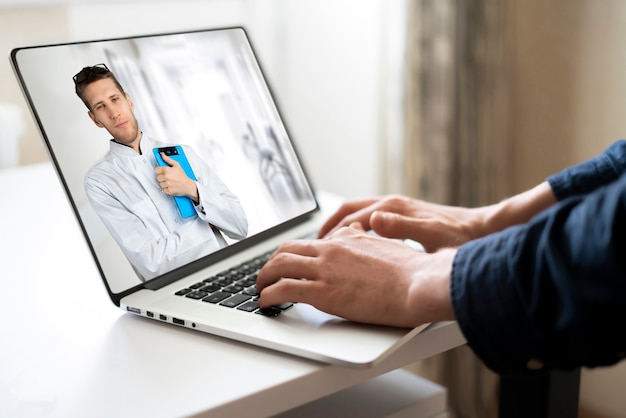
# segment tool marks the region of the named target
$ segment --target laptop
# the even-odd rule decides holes
[[[358,324],[320,311],[307,304],[291,303],[259,310],[254,289],[255,272],[283,241],[314,236],[324,218],[317,198],[280,115],[244,28],[233,27],[14,48],[10,55],[12,66],[112,302],[128,313],[318,361],[355,367],[369,367],[384,358],[426,327],[406,329]],[[104,115],[117,105],[106,102],[107,109],[86,106],[76,94],[75,85],[86,74],[83,68],[88,67],[87,73],[113,73],[124,90],[142,136],[141,155],[130,148],[112,141]],[[155,170],[163,150],[191,166],[198,184],[199,202],[194,202],[191,215],[182,215],[175,199],[156,178]]]

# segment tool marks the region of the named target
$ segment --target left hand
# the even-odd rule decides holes
[[[188,177],[179,163],[161,152],[161,156],[165,162],[169,165],[169,167],[161,166],[155,168],[156,178],[162,191],[167,194],[173,196],[186,196],[191,198],[194,202],[198,203],[198,194],[197,187],[194,181]]]
[[[283,244],[271,257],[257,276],[257,289],[260,293],[260,306],[266,307],[290,301],[308,303],[325,312],[359,322],[404,327],[414,327],[427,322],[454,319],[449,290],[452,263],[456,250],[444,250],[431,254],[417,252],[400,241],[374,236],[365,232],[359,223],[332,232],[327,238],[307,241],[294,241]]]

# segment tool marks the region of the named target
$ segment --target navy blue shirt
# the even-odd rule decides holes
[[[626,356],[626,140],[615,143],[597,157],[567,169],[547,179],[558,200],[557,204],[534,217],[531,221],[467,243],[460,247],[454,261],[451,282],[451,295],[457,321],[471,348],[488,367],[499,373],[513,373],[543,369],[570,369],[582,366],[592,367],[616,363]]]

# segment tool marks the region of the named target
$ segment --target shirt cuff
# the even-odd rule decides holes
[[[508,266],[512,243],[511,235],[516,235],[510,227],[507,233],[497,233],[481,239],[469,242],[460,247],[454,259],[450,289],[454,312],[460,328],[466,339],[468,344],[485,365],[497,373],[526,373],[542,369],[544,363],[531,352],[524,339],[526,325],[521,314],[522,309],[514,291],[515,284],[510,281],[511,273]]]
[[[560,201],[572,196],[587,194],[595,190],[616,180],[626,170],[626,141],[622,140],[616,142],[606,149],[601,155],[574,166],[568,168],[558,173],[547,178],[555,196]]]

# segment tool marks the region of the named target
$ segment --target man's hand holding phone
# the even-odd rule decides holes
[[[192,199],[197,204],[199,199],[197,187],[195,182],[187,176],[180,163],[166,155],[164,152],[160,152],[161,157],[168,166],[159,166],[155,168],[156,178],[163,192],[172,196],[186,196]]]
[[[194,205],[199,204],[199,193],[197,188],[195,175],[181,145],[158,148],[154,148],[153,151],[158,166],[155,170],[157,180],[161,189],[167,194],[173,196],[180,214],[184,218],[191,217],[197,215]]]

